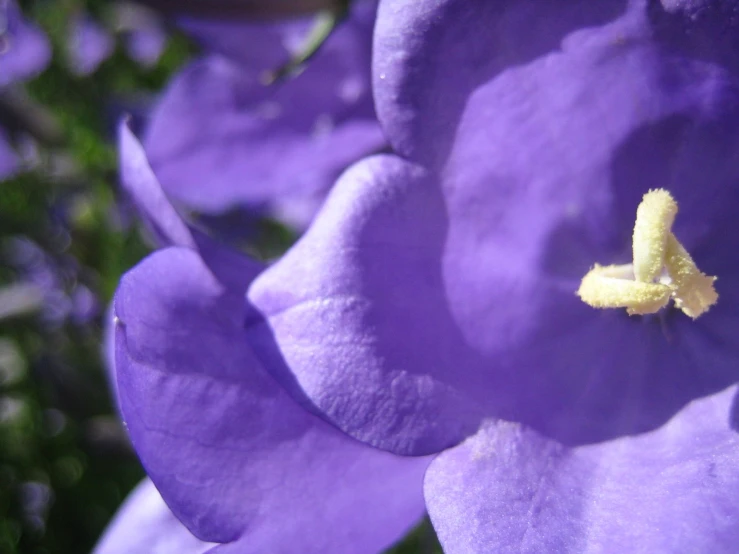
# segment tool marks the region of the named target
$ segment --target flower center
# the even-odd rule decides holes
[[[628,315],[642,315],[655,313],[668,304],[671,298],[680,310],[693,319],[700,316],[716,303],[718,296],[713,284],[716,278],[702,273],[686,250],[672,233],[671,229],[678,210],[677,203],[665,189],[655,189],[646,193],[637,209],[633,238],[633,264],[602,266],[596,264],[583,278],[577,294],[585,303],[595,308],[626,308]]]

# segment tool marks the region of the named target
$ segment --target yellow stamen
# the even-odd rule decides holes
[[[668,304],[671,297],[677,307],[691,318],[697,318],[717,302],[718,297],[713,284],[716,278],[702,274],[686,250],[672,233],[671,228],[678,210],[677,204],[668,191],[661,189],[648,191],[638,207],[633,236],[633,264],[602,266],[596,264],[583,278],[577,294],[585,303],[595,308],[626,308],[629,315],[641,315],[655,313]]]
[[[595,308],[627,308],[629,315],[641,315],[655,313],[669,303],[672,291],[672,287],[659,283],[643,283],[622,277],[623,268],[630,268],[630,266],[601,266],[597,264],[584,277],[577,292],[578,296],[586,303]]]
[[[717,302],[718,296],[713,284],[716,278],[704,274],[698,269],[690,255],[674,236],[670,233],[668,239],[665,260],[665,265],[674,289],[675,305],[690,317],[695,319],[701,315]]]
[[[677,204],[669,192],[662,189],[655,189],[646,193],[637,209],[636,220],[633,233],[633,256],[634,274],[637,281],[644,282],[650,282],[657,278],[663,270],[666,242],[678,210]]]

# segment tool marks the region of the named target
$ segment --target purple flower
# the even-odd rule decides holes
[[[50,46],[46,37],[38,27],[25,21],[17,5],[14,0],[0,0],[0,89],[21,81],[29,79],[37,75],[48,65],[51,54]],[[10,138],[4,130],[0,127],[0,181],[10,177],[18,171],[21,166],[21,159],[13,147]]]
[[[249,339],[268,369],[298,399],[353,436],[396,453],[415,455],[445,451],[432,464],[425,478],[427,505],[446,552],[733,552],[739,536],[739,518],[735,389],[739,368],[736,248],[739,240],[739,34],[738,3],[729,1],[471,2],[456,0],[405,2],[382,1],[374,38],[374,92],[380,121],[396,154],[368,158],[345,173],[307,234],[283,258],[257,278],[247,295],[266,320],[250,319]],[[582,278],[594,264],[629,263],[636,207],[649,188],[669,189],[681,208],[672,230],[703,271],[718,276],[719,303],[695,322],[672,307],[652,316],[628,316],[622,311],[592,309],[575,296]]]
[[[48,65],[51,55],[50,46],[46,37],[38,27],[24,20],[15,0],[0,0],[0,87],[4,87],[13,83],[31,78],[38,74]]]
[[[120,3],[112,7],[117,31],[123,35],[124,45],[129,57],[145,67],[152,67],[158,62],[166,46],[168,36],[158,15],[152,10],[140,4]]]
[[[357,2],[348,20],[344,22],[298,76],[268,87],[261,83],[265,72],[276,68],[302,47],[311,24],[307,19],[278,24],[229,22],[183,21],[183,27],[201,41],[209,53],[187,66],[172,82],[154,113],[145,138],[145,147],[164,189],[177,203],[210,215],[237,208],[262,211],[298,227],[305,227],[321,204],[326,193],[338,174],[358,158],[381,149],[385,142],[375,116],[370,87],[370,45],[375,12],[374,2]]]
[[[150,477],[175,516],[200,540],[221,543],[217,552],[243,552],[374,553],[398,540],[422,516],[421,480],[429,459],[399,457],[362,445],[297,405],[256,360],[246,339],[244,320],[249,316],[243,298],[248,284],[262,269],[261,265],[229,250],[188,226],[166,200],[140,145],[125,126],[121,130],[122,181],[135,200],[148,226],[165,248],[156,252],[124,276],[115,297],[115,362],[120,408],[134,445]]]
[[[55,327],[69,321],[81,325],[87,324],[99,314],[98,301],[90,289],[79,281],[79,268],[76,260],[70,256],[62,255],[54,256],[26,237],[19,236],[8,240],[4,254],[19,276],[16,290],[19,295],[14,301],[20,305],[27,305],[29,309],[17,311],[34,311],[38,309],[44,324]],[[63,237],[67,231],[57,226],[58,236]]]
[[[70,40],[68,44],[68,52],[72,70],[81,77],[94,73],[102,63],[113,54],[115,47],[114,32],[120,35],[127,53],[131,59],[145,67],[155,66],[166,46],[167,34],[155,13],[141,6],[121,3],[111,6],[106,18],[110,22],[112,30],[107,29],[86,13],[77,14],[70,22]]]
[[[102,62],[111,56],[115,47],[115,40],[108,31],[88,15],[83,13],[73,18],[70,22],[70,38],[68,46],[68,52],[72,69],[77,75],[84,76],[94,73]]]
[[[125,39],[126,50],[130,58],[134,60],[145,67],[150,67],[156,65],[160,58],[166,46],[167,40],[167,33],[161,26],[151,23],[127,31]]]

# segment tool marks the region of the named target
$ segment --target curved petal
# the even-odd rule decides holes
[[[272,216],[294,217],[289,223],[305,227],[334,180],[345,167],[362,156],[382,148],[384,140],[375,117],[369,81],[371,16],[364,13],[341,26],[301,73],[293,78],[269,87],[260,82],[264,68],[255,62],[245,62],[223,55],[211,54],[189,65],[174,80],[156,109],[147,132],[145,143],[152,165],[168,194],[189,207],[205,213],[218,213],[230,208],[245,207],[254,210],[266,209]],[[240,48],[249,52],[252,27],[245,27],[239,39]]]
[[[108,384],[112,402],[116,409],[119,409],[118,385],[117,381],[115,365],[115,321],[114,306],[112,302],[106,308],[103,318],[103,330],[100,353]]]
[[[303,240],[254,283],[248,296],[268,320],[250,320],[249,339],[267,366],[297,398],[303,392],[340,427],[356,437],[405,454],[435,452],[452,444],[458,437],[475,431],[480,414],[459,392],[456,380],[443,373],[446,368],[458,368],[464,380],[463,367],[473,362],[456,329],[445,296],[441,265],[447,219],[443,198],[433,179],[423,169],[391,156],[381,156],[357,164],[342,177],[321,215]]]
[[[106,530],[94,550],[92,554],[205,554],[216,544],[201,541],[192,535],[187,529],[172,513],[151,481],[147,479],[140,483],[127,498]]]
[[[374,40],[373,85],[379,118],[393,147],[400,154],[431,165],[441,163],[451,145],[459,118],[469,97],[477,87],[510,69],[522,66],[557,51],[566,36],[581,29],[606,24],[624,11],[627,0],[544,2],[509,0],[490,2],[469,2],[454,0],[422,0],[415,2],[390,0],[380,3]]]
[[[515,0],[491,2],[467,2],[456,0],[424,0],[410,3],[399,0],[381,2],[375,33],[373,80],[378,116],[391,143],[398,153],[429,165],[441,165],[452,147],[458,123],[468,99],[480,85],[525,67],[533,61],[556,56],[581,31],[608,25],[622,15],[639,13],[643,19],[639,26],[676,54],[716,61],[738,72],[739,66],[739,40],[736,30],[736,1],[720,2],[698,0],[691,2],[664,0],[661,6],[658,2],[610,0],[595,3],[582,0],[567,2],[522,2]],[[600,34],[605,39],[609,34],[613,42],[600,49],[610,56],[629,44],[632,33],[622,27]],[[558,89],[564,100],[570,95],[565,78],[540,84],[551,92]]]
[[[315,224],[295,248],[256,280],[248,296],[267,319],[267,325],[256,324],[251,337],[271,369],[285,384],[293,380],[328,419],[359,439],[400,453],[427,454],[462,440],[484,415],[520,421],[567,443],[597,442],[658,427],[691,399],[721,390],[739,378],[739,351],[729,336],[737,330],[739,314],[732,299],[739,277],[734,248],[739,224],[732,214],[738,206],[739,80],[729,69],[703,56],[672,52],[656,41],[654,31],[662,31],[642,2],[631,2],[629,12],[605,25],[568,33],[559,52],[547,53],[492,75],[467,93],[443,167],[420,167],[386,157],[368,161],[343,176]],[[720,291],[727,299],[695,323],[668,310],[658,316],[629,318],[623,313],[590,309],[575,296],[580,280],[593,264],[628,263],[636,208],[644,192],[658,186],[670,189],[681,207],[674,231],[705,271],[718,275]],[[424,26],[407,33],[425,42]],[[432,3],[462,10],[470,3]],[[476,29],[477,20],[466,17],[467,25]]]
[[[194,248],[195,244],[191,231],[172,205],[162,189],[157,178],[152,169],[142,146],[128,126],[128,122],[124,119],[119,123],[118,140],[120,175],[121,184],[133,201],[146,225],[150,227],[157,241],[163,246],[185,246]]]
[[[24,20],[15,0],[0,0],[0,88],[15,82],[28,79],[33,77],[45,69],[51,59],[51,49],[47,38],[37,26]]]
[[[150,476],[177,517],[200,539],[221,542],[243,541],[252,552],[293,552],[299,543],[301,552],[374,553],[398,540],[424,512],[420,483],[429,460],[397,457],[363,446],[297,406],[256,361],[244,336],[243,292],[220,283],[192,249],[176,248],[158,251],[124,276],[116,296],[116,363],[121,409],[135,447]]]
[[[161,246],[182,246],[198,250],[205,261],[221,280],[239,290],[245,290],[249,283],[263,268],[262,264],[254,260],[242,256],[188,225],[172,205],[162,189],[156,176],[150,166],[142,146],[130,130],[126,121],[121,121],[119,128],[119,147],[121,182],[124,188],[136,206],[143,220]]]
[[[511,423],[493,423],[462,444],[439,455],[430,466],[425,479],[425,493],[431,518],[445,551],[450,554],[490,552],[548,552],[588,554],[599,552],[712,552],[728,554],[735,551],[739,535],[739,471],[735,461],[739,452],[739,439],[736,428],[736,387],[690,404],[662,428],[644,435],[624,438],[595,445],[570,449]]]

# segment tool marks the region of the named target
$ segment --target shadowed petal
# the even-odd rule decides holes
[[[430,466],[425,479],[425,491],[430,517],[447,554],[495,553],[577,553],[624,552],[650,554],[656,552],[691,552],[734,553],[739,535],[739,470],[736,461],[739,451],[739,438],[736,432],[735,386],[728,390],[688,405],[662,428],[648,434],[570,449],[512,423],[492,423],[462,444],[439,455]]]
[[[300,552],[374,553],[398,540],[423,514],[420,484],[428,459],[398,458],[359,444],[297,406],[261,367],[250,351],[243,329],[244,309],[242,289],[231,289],[216,279],[193,249],[175,248],[156,252],[124,277],[116,296],[116,363],[121,409],[135,447],[150,476],[173,511],[200,539],[221,542],[243,540],[249,551],[289,553],[300,543]]]
[[[246,54],[238,56],[227,55],[236,48],[228,44],[218,49],[228,53],[211,54],[192,63],[175,78],[156,109],[147,132],[145,143],[152,165],[168,194],[189,207],[209,214],[239,207],[267,211],[269,215],[288,218],[290,223],[300,227],[307,225],[334,180],[345,167],[362,156],[380,149],[385,142],[375,117],[370,88],[370,37],[374,12],[361,2],[363,10],[338,29],[299,75],[269,87],[261,83],[262,72],[288,60],[288,50],[300,48],[303,39],[296,42],[295,32],[286,34],[278,48],[283,54],[282,61],[266,67],[262,59],[252,52],[254,43],[260,54],[262,46],[251,35],[261,36],[267,32],[253,25],[240,27],[237,44]],[[223,36],[233,36],[228,24],[224,24]]]
[[[393,0],[380,3],[374,40],[375,51],[373,77],[378,116],[391,143],[400,154],[436,166],[442,162],[453,140],[458,120],[469,97],[477,87],[508,69],[526,64],[557,50],[565,36],[579,29],[601,25],[610,21],[625,9],[627,2],[623,0],[548,2],[510,0],[491,2],[469,2],[453,0],[422,0],[414,2]]]
[[[310,30],[311,18],[288,19],[273,23],[266,21],[251,21],[242,19],[202,18],[180,17],[177,21],[178,26],[197,42],[205,52],[222,55],[236,62],[250,73],[258,75],[262,71],[273,69],[286,62],[289,54],[296,53],[290,48],[298,48]]]

